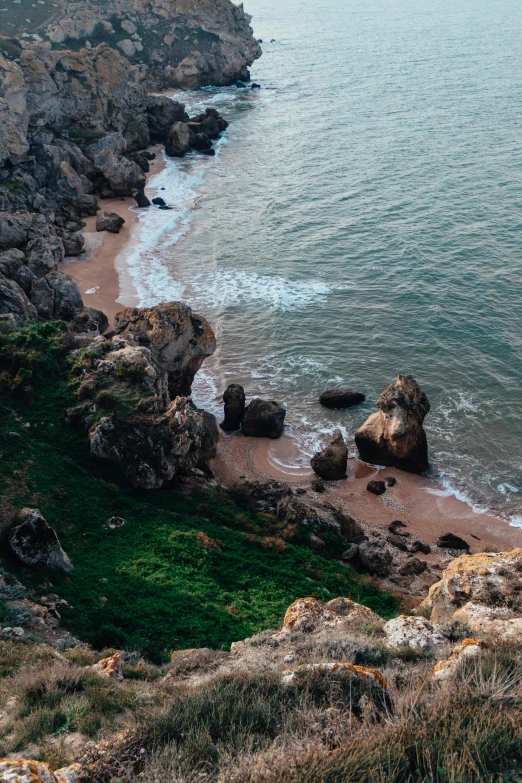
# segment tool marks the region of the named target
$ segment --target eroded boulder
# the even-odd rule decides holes
[[[195,134],[185,122],[175,122],[168,133],[165,142],[165,148],[166,154],[172,157],[182,157],[194,146],[195,140]]]
[[[106,231],[113,233],[118,233],[125,222],[124,218],[116,213],[102,211],[98,211],[96,218],[96,232]]]
[[[280,438],[283,432],[286,409],[276,401],[268,401],[256,398],[250,402],[245,411],[242,424],[243,435],[255,437],[264,437],[275,439]]]
[[[69,572],[73,570],[73,566],[69,558],[62,548],[55,530],[50,527],[38,509],[23,508],[19,513],[17,521],[21,523],[16,525],[9,536],[9,546],[11,550],[22,563],[32,567]]]
[[[371,415],[355,434],[355,440],[361,460],[373,464],[396,467],[409,472],[422,473],[429,468],[427,438],[422,425],[425,417],[431,408],[428,398],[411,375],[399,375],[394,383],[383,392],[376,403],[380,411]]]
[[[340,409],[352,407],[365,401],[366,397],[362,393],[346,387],[337,387],[339,388],[326,389],[320,396],[320,402],[323,406],[334,409]]]
[[[202,317],[193,312],[189,306],[179,302],[159,304],[151,308],[127,308],[115,316],[114,327],[116,332],[135,344],[149,348],[154,362],[167,373],[169,390],[171,397],[190,394],[193,378],[205,359],[214,353],[216,346],[215,335],[209,323]]]
[[[323,479],[331,481],[342,479],[346,477],[347,471],[348,450],[340,429],[335,431],[332,441],[321,451],[316,453],[311,460],[311,465],[315,473]]]

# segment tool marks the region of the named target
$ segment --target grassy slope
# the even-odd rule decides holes
[[[349,569],[311,553],[307,547],[272,538],[273,519],[250,513],[223,492],[183,494],[171,491],[145,492],[131,489],[111,466],[95,462],[89,457],[85,435],[63,423],[63,412],[75,401],[66,376],[67,334],[57,325],[48,324],[24,328],[10,335],[0,335],[0,440],[1,444],[0,485],[4,514],[28,505],[38,507],[57,532],[76,569],[71,576],[52,575],[52,589],[68,600],[74,608],[63,612],[63,620],[74,633],[97,646],[122,646],[139,649],[157,661],[172,649],[199,646],[220,647],[279,623],[286,607],[299,596],[313,594],[325,599],[339,595],[351,596],[388,617],[397,610],[396,602]],[[23,581],[46,593],[51,590],[43,576],[23,572]],[[125,525],[113,531],[102,524],[113,514],[125,518]]]

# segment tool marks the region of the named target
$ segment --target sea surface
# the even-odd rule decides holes
[[[262,89],[213,88],[179,95],[193,112],[212,104],[231,122],[214,159],[195,155],[172,161],[151,182],[174,210],[143,210],[127,262],[141,305],[181,298],[208,317],[218,335],[218,352],[206,363],[195,384],[196,399],[217,413],[221,408],[221,393],[231,381],[243,384],[248,394],[279,400],[287,406],[288,436],[296,447],[290,461],[303,464],[325,435],[340,426],[353,444],[353,432],[374,409],[375,399],[399,372],[414,374],[433,405],[426,421],[433,473],[456,495],[522,525],[522,3],[511,0],[246,0],[245,5],[265,54],[252,68],[252,78]],[[367,403],[346,412],[321,409],[316,398],[325,387],[342,383],[367,393]]]

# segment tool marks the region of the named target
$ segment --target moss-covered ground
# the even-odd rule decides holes
[[[34,325],[0,336],[0,476],[1,510],[5,525],[15,511],[25,506],[38,507],[56,531],[76,570],[70,575],[45,575],[18,569],[2,546],[2,554],[24,582],[40,593],[56,592],[73,607],[63,611],[63,621],[72,632],[99,649],[109,645],[139,650],[153,660],[165,659],[171,649],[201,646],[220,647],[280,623],[285,608],[300,595],[315,595],[325,600],[339,595],[350,596],[388,617],[397,611],[396,601],[348,568],[312,553],[305,543],[274,535],[278,525],[273,518],[255,514],[224,490],[141,491],[131,488],[113,467],[94,461],[89,455],[86,434],[64,423],[64,411],[75,402],[75,384],[71,382],[70,337],[63,323]],[[112,529],[104,523],[112,516],[123,517],[125,525]]]

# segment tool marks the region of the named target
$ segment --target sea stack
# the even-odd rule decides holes
[[[370,416],[355,434],[355,442],[362,460],[371,464],[396,467],[406,471],[419,474],[425,472],[429,468],[427,438],[422,425],[425,417],[430,409],[430,404],[426,395],[411,375],[398,375],[397,379],[380,396],[376,404],[379,410]]]

